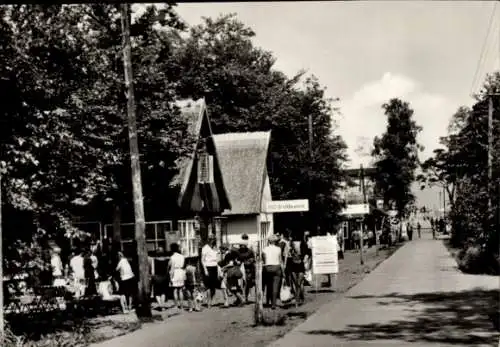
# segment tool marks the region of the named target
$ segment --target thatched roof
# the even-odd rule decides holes
[[[231,205],[231,210],[227,210],[223,215],[250,214],[261,213],[261,203],[264,184],[267,171],[266,163],[270,139],[270,131],[264,132],[228,133],[213,136],[217,154],[223,177],[224,183]]]
[[[199,137],[203,121],[203,117],[206,116],[206,107],[205,100],[202,98],[197,100],[189,99],[185,99],[177,101],[173,104],[180,109],[181,116],[186,122],[188,135],[196,139],[193,145],[193,154],[197,146],[197,141]],[[181,157],[175,162],[179,171],[177,175],[172,180],[170,183],[171,187],[180,186],[182,191],[185,190],[185,186],[189,177],[189,173],[191,172],[194,156],[190,155],[189,157]],[[209,127],[211,123],[208,121]]]

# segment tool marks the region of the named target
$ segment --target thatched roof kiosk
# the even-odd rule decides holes
[[[273,219],[272,214],[262,213],[266,201],[272,200],[269,179],[266,165],[270,141],[271,132],[254,132],[232,133],[214,135],[215,146],[226,190],[232,207],[224,211],[222,215],[227,217],[228,243],[237,243],[242,233],[248,234],[251,240],[256,241],[261,227],[261,222],[268,223],[267,227],[272,233],[272,225]]]

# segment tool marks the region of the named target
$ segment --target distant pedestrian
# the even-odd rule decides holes
[[[185,269],[185,260],[184,256],[180,252],[180,248],[177,243],[173,243],[170,247],[172,252],[169,262],[169,266],[170,286],[172,287],[175,304],[178,309],[182,310],[184,305],[184,301],[183,292],[186,278]]]
[[[418,221],[417,225],[417,229],[419,240],[421,237],[421,225]]]
[[[409,241],[412,241],[413,235],[413,227],[408,221],[407,226],[408,237]]]

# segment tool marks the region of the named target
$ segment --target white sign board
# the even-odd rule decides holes
[[[265,212],[270,213],[296,212],[304,212],[309,210],[309,201],[306,199],[300,199],[296,200],[291,200],[271,201],[267,201],[266,208]]]
[[[341,211],[341,215],[351,215],[368,214],[370,213],[370,209],[368,204],[351,204],[346,206],[346,208]]]
[[[338,244],[336,236],[317,236],[311,237],[312,265],[312,274],[333,274],[338,273],[339,268],[338,261]]]

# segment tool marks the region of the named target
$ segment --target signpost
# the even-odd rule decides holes
[[[342,210],[340,214],[343,215],[365,215],[370,213],[370,209],[369,204],[349,204]]]
[[[316,236],[311,238],[312,264],[312,272],[314,275],[327,274],[337,274],[339,269],[338,258],[338,244],[335,239],[336,236],[329,235],[327,236]],[[316,285],[315,285],[317,291],[318,288],[318,279],[317,275],[315,279]]]
[[[298,199],[296,200],[290,200],[272,201],[268,201],[266,205],[266,211],[264,212],[271,213],[295,212],[304,212],[309,211],[309,201],[306,199]]]

